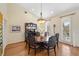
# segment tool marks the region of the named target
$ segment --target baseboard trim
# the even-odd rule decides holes
[[[58,42],[66,44],[72,46],[74,46],[72,44],[68,44],[64,42],[60,41]]]
[[[21,42],[12,43],[5,45],[8,46],[6,45],[11,45],[21,43],[26,42],[24,41],[19,41]]]
[[[78,47],[79,49],[79,45],[73,45],[73,47]]]

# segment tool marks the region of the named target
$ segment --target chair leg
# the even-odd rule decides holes
[[[47,49],[48,57],[49,55],[49,49]]]
[[[25,48],[27,48],[27,44],[26,42]]]
[[[40,50],[41,52],[41,49]]]
[[[35,51],[34,55],[36,56],[36,48]]]
[[[30,52],[30,45],[28,48],[28,55]]]
[[[54,52],[56,57],[56,47],[54,47]]]
[[[58,41],[57,43],[57,47],[60,47],[58,45]]]

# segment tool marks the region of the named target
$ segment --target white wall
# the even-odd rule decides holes
[[[72,29],[73,33],[72,31],[73,35],[73,40],[74,46],[79,47],[79,10],[75,11],[76,14],[73,16],[72,27]]]
[[[55,30],[56,33],[60,33],[60,30],[61,22],[59,17],[56,17],[52,18],[49,24],[50,26],[50,35],[54,35],[54,31],[53,27],[54,23],[56,25]]]
[[[8,28],[8,44],[19,42],[26,40],[25,39],[24,35],[25,29],[24,25],[26,22],[30,22],[37,23],[37,21],[36,17],[35,17],[29,12],[23,8],[16,4],[8,4],[8,19],[9,17],[8,22],[8,26],[7,24]],[[15,26],[16,25],[21,26],[21,31],[19,32],[11,32],[11,26]],[[27,15],[25,15],[24,11],[27,11]]]
[[[0,11],[3,14],[3,20],[7,21],[7,4],[2,4],[0,3]],[[4,50],[7,44],[7,36],[6,36],[7,35],[7,30],[6,30],[7,28],[5,28],[6,26],[4,27],[4,24],[3,24],[3,54],[4,54]],[[4,35],[5,33],[6,35]],[[4,28],[5,28],[5,29]]]
[[[49,18],[52,20],[50,22],[52,25],[53,26],[53,24],[56,24],[56,33],[57,31],[60,35],[61,33],[61,20],[60,16],[62,16],[67,15],[72,13],[76,13],[76,14],[71,16],[72,20],[72,31],[71,29],[72,33],[72,37],[73,43],[72,41],[73,45],[74,46],[75,46],[79,47],[79,10],[76,10],[72,11],[66,11],[54,17]],[[61,35],[59,40],[61,41],[62,40],[61,37]],[[51,27],[51,29],[53,29],[53,27]],[[53,30],[50,31],[54,32],[53,31]],[[51,35],[52,34],[54,33],[51,33]]]

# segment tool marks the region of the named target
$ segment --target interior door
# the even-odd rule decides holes
[[[2,31],[2,22],[3,18],[1,12],[0,15],[0,55],[2,55],[2,41],[3,37],[2,34],[3,36]]]
[[[71,36],[72,38],[71,33],[71,17],[63,17],[62,20],[61,28],[61,32],[62,42],[66,43],[67,44],[71,44],[72,46],[72,41]]]

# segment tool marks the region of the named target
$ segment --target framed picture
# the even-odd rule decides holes
[[[12,32],[15,32],[16,30],[16,32],[21,30],[20,26],[12,26]]]

